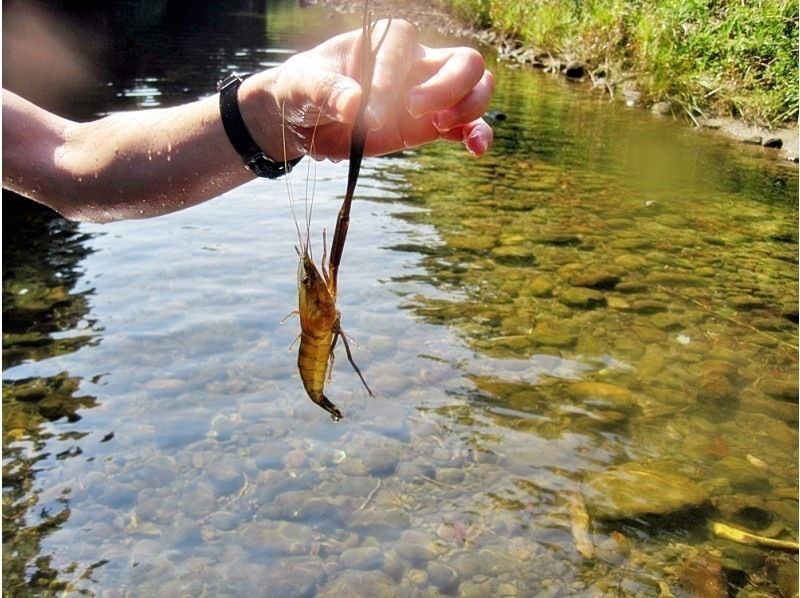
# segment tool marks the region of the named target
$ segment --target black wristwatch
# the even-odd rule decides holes
[[[237,75],[233,74],[216,84],[219,95],[219,102],[222,124],[229,140],[232,145],[242,158],[246,167],[257,176],[274,179],[288,173],[300,161],[301,157],[283,162],[277,162],[268,158],[253,139],[245,124],[240,111],[238,101],[238,90],[241,84],[250,74]]]

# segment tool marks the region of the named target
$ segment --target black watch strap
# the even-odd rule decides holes
[[[242,82],[249,74],[239,75],[233,74],[218,83],[219,101],[221,118],[224,129],[231,144],[243,160],[246,167],[257,176],[274,179],[288,173],[302,158],[297,158],[283,162],[277,162],[269,159],[253,139],[245,124],[240,111],[238,101],[238,90]]]

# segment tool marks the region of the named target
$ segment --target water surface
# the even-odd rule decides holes
[[[196,208],[156,219],[100,225],[69,224],[29,205],[4,198],[3,324],[4,586],[8,596],[67,590],[100,595],[409,595],[518,596],[696,594],[701,585],[756,595],[775,594],[796,579],[796,554],[736,544],[712,533],[713,521],[779,539],[797,540],[797,172],[759,153],[620,105],[577,84],[495,63],[497,143],[488,156],[474,161],[461,148],[439,145],[365,163],[341,271],[339,308],[357,360],[377,397],[369,399],[341,353],[327,392],[346,417],[337,424],[306,398],[295,370],[296,319],[281,320],[296,306],[296,236],[284,181],[256,181]],[[304,13],[289,3],[270,3],[266,15],[241,10],[226,16],[225,34],[207,24],[168,28],[154,15],[133,14],[129,34],[160,59],[110,68],[111,84],[94,91],[98,113],[176,103],[204,95],[229,71],[265,67],[347,25],[316,8]],[[295,198],[305,196],[305,178],[315,177],[312,238],[319,256],[323,227],[332,230],[346,182],[346,164],[303,162],[292,176]]]

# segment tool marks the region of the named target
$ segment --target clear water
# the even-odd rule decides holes
[[[775,594],[796,580],[797,553],[734,543],[711,530],[714,521],[772,539],[797,540],[797,171],[754,151],[614,103],[580,85],[491,62],[499,84],[493,108],[508,117],[496,122],[497,143],[489,156],[475,161],[459,148],[438,146],[365,162],[341,271],[339,307],[358,362],[377,397],[369,399],[341,353],[327,392],[346,417],[337,424],[304,396],[290,348],[299,330],[295,318],[280,321],[296,307],[296,236],[284,181],[257,181],[191,210],[152,220],[97,225],[69,224],[10,197],[4,197],[3,581],[7,595],[83,592],[98,595],[414,595],[513,596],[698,594],[701,587],[752,595]],[[269,3],[266,17],[243,10],[179,26],[123,7],[124,34],[153,60],[109,66],[113,85],[94,90],[95,113],[175,103],[205,94],[229,70],[251,70],[355,24],[288,3]],[[323,227],[332,230],[346,181],[346,164],[305,163],[292,176],[295,197],[304,197],[306,177],[315,179],[312,239],[319,255]]]

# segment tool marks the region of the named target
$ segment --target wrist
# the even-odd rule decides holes
[[[302,157],[304,153],[295,141],[290,129],[284,130],[284,116],[273,91],[276,81],[275,68],[250,76],[241,83],[238,92],[239,108],[244,122],[252,137],[268,159],[280,163]]]

